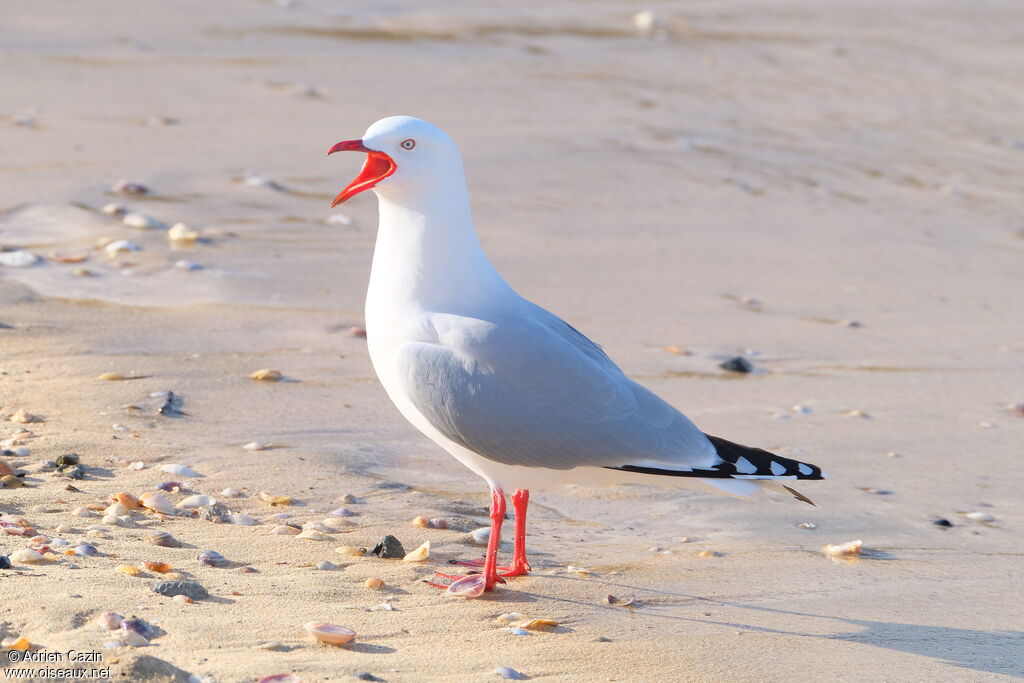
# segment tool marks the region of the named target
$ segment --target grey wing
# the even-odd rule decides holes
[[[414,342],[400,346],[396,358],[408,397],[425,418],[447,438],[484,457],[504,464],[561,469],[586,466],[650,465],[682,470],[708,467],[721,461],[707,437],[681,413],[641,386],[625,377],[609,359],[610,368],[541,322],[517,320],[506,324],[469,325],[466,330],[450,320],[437,344]]]

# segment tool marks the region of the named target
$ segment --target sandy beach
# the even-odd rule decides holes
[[[0,442],[0,470],[19,479],[0,488],[0,555],[13,558],[0,575],[0,672],[15,679],[10,649],[23,637],[35,652],[99,652],[104,675],[83,680],[254,682],[279,673],[304,681],[497,681],[499,666],[543,681],[998,681],[1024,678],[1024,496],[1024,317],[1019,294],[1024,263],[1024,50],[1018,37],[1024,8],[1013,2],[713,3],[395,3],[373,8],[311,0],[139,3],[43,1],[0,8]],[[495,265],[521,294],[557,313],[600,343],[625,372],[688,414],[706,432],[819,464],[831,477],[799,487],[818,507],[775,496],[752,502],[646,486],[552,488],[531,498],[529,557],[534,571],[479,600],[458,600],[423,581],[482,554],[469,532],[487,524],[487,485],[406,423],[376,380],[360,330],[378,213],[371,192],[330,210],[331,199],[358,172],[358,159],[324,152],[392,113],[419,116],[447,129],[462,148],[481,241]],[[142,495],[171,480],[182,485],[162,494],[175,506],[195,494],[213,497],[234,518],[219,524],[182,507],[167,516],[132,508],[104,521],[111,494]],[[132,648],[95,623],[107,611],[156,626],[149,643]],[[430,558],[416,564],[335,550],[371,548],[390,533],[409,551],[430,540]],[[210,593],[190,603],[153,592],[166,575],[144,566],[161,562]],[[358,633],[347,646],[317,644],[302,627],[313,620],[342,625]],[[508,612],[558,622],[519,633],[497,619]],[[863,540],[860,558],[831,560],[821,546]],[[741,354],[757,371],[738,375],[718,366]],[[79,457],[81,479],[51,463],[72,452]],[[52,559],[20,561],[29,546],[50,548]],[[222,553],[229,566],[204,566],[202,551]],[[419,516],[445,519],[447,530],[415,526]],[[165,548],[146,541],[157,530],[181,543]],[[251,372],[278,369],[281,381],[253,381]],[[146,195],[114,188],[122,179],[145,186]],[[169,240],[179,222],[199,239]],[[261,493],[289,497],[290,505],[270,505]],[[187,465],[194,478],[162,470]]]

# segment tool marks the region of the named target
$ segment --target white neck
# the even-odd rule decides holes
[[[459,177],[431,190],[411,196],[402,193],[394,199],[378,193],[380,219],[372,267],[368,305],[371,299],[379,306],[398,306],[411,302],[426,311],[470,314],[499,291],[510,289],[487,259],[478,240],[472,218],[465,181]]]

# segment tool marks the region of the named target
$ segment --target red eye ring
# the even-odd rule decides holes
[[[406,139],[401,142],[400,145],[403,149],[408,150],[412,150],[416,145],[415,140],[411,139]]]

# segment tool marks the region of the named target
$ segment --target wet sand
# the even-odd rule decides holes
[[[4,76],[0,246],[26,249],[44,260],[29,268],[0,268],[0,420],[25,409],[45,422],[0,424],[0,437],[28,487],[0,489],[0,514],[23,516],[41,535],[94,543],[102,555],[0,570],[0,637],[23,636],[45,650],[98,649],[122,678],[144,680],[153,656],[198,677],[240,682],[289,671],[306,680],[350,680],[363,671],[388,681],[496,680],[499,665],[547,680],[1006,680],[1024,675],[1019,588],[1023,480],[1017,462],[1024,420],[1004,406],[1021,401],[1024,322],[1014,301],[1021,273],[1021,51],[1013,31],[1022,11],[1011,3],[941,5],[697,3],[680,10],[653,6],[660,25],[652,38],[635,30],[631,9],[609,4],[393,6],[366,12],[320,3],[136,3],[132,12],[102,1],[0,10],[0,71]],[[354,224],[327,224],[330,200],[357,170],[357,160],[323,157],[331,143],[358,136],[372,120],[398,112],[421,116],[446,128],[462,145],[482,243],[513,286],[598,340],[628,373],[682,409],[709,433],[808,459],[831,473],[828,481],[801,487],[820,507],[775,497],[754,503],[648,487],[560,488],[534,494],[530,522],[533,574],[480,601],[458,601],[421,582],[452,559],[479,556],[465,532],[486,523],[484,484],[404,423],[377,383],[358,335],[375,227],[375,201],[366,194],[339,208]],[[253,527],[142,515],[93,539],[71,509],[176,478],[158,471],[164,463],[186,463],[205,475],[184,484],[260,521]],[[162,560],[207,587],[213,598],[183,605],[151,592],[157,575],[125,576],[114,567]],[[112,638],[89,622],[105,610],[144,618],[166,632],[141,649],[104,647]],[[269,534],[282,510],[300,524],[350,508],[354,525],[319,542]],[[107,202],[202,231],[195,246],[170,245],[165,230],[139,230],[98,212]],[[430,539],[432,557],[421,565],[339,555],[335,546],[370,547],[390,532],[410,550]],[[360,634],[342,649],[314,643],[301,628],[312,619],[339,623]],[[506,611],[557,619],[560,627],[516,637],[493,620]],[[71,451],[81,455],[85,480],[39,471],[39,463]],[[819,548],[857,538],[867,549],[860,562],[832,562]],[[721,360],[742,353],[762,372],[741,377],[718,369]],[[209,548],[255,573],[201,566],[195,556]],[[151,186],[152,197],[121,197],[109,190],[122,177]],[[154,527],[170,531],[185,548],[156,548],[143,540]],[[154,391],[180,395],[182,416],[162,417]],[[292,496],[297,504],[276,510],[258,499],[261,490]],[[99,244],[120,238],[143,248],[111,258]],[[258,368],[278,368],[288,381],[260,384],[247,376]],[[449,530],[414,528],[418,515],[449,519]],[[28,537],[3,535],[0,555],[26,547]],[[251,453],[240,446],[254,440],[281,446]],[[637,600],[631,609],[608,604],[608,595]],[[87,256],[79,263],[56,263],[50,254]],[[386,581],[382,592],[362,587],[370,575]],[[103,382],[103,372],[140,378]]]

